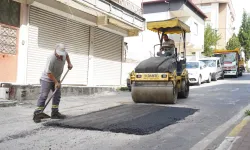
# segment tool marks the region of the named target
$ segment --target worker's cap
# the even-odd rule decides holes
[[[60,55],[66,56],[65,45],[62,43],[58,43],[56,46],[56,52],[59,56]]]

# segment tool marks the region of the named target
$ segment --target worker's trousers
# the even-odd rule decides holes
[[[48,97],[49,92],[52,90],[53,93],[55,89],[55,84],[54,82],[50,82],[42,80],[40,80],[41,87],[39,97],[37,103],[37,107],[36,111],[39,111],[43,109],[45,105],[45,103]],[[59,88],[54,95],[52,101],[52,111],[58,111],[59,103],[60,103],[61,93],[61,88]]]

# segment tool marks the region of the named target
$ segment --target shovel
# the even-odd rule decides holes
[[[43,112],[51,100],[58,89],[56,88],[49,99],[45,105],[45,106],[41,111],[39,114],[34,115],[33,119],[35,123],[41,122],[41,119],[49,118],[51,117],[47,115],[43,113]],[[69,68],[63,77],[61,81],[61,84],[69,71]]]

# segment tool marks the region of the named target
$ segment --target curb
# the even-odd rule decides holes
[[[239,124],[238,124],[234,127],[225,139],[219,146],[216,150],[230,150],[235,142],[240,138],[238,135],[243,128],[250,120],[250,116],[245,117]]]
[[[7,107],[16,106],[17,102],[8,100],[0,100],[0,107]]]
[[[217,138],[232,126],[239,121],[243,120],[242,119],[245,115],[245,111],[250,109],[250,105],[249,103],[246,107],[242,108],[242,110],[240,112],[235,115],[230,119],[218,127],[213,131],[210,133],[200,141],[193,146],[190,150],[205,150],[209,144],[210,144]],[[220,150],[219,148],[218,150]]]

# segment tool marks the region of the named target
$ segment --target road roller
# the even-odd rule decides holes
[[[170,104],[175,104],[178,98],[187,98],[189,95],[189,87],[188,72],[186,69],[186,33],[190,33],[190,27],[177,18],[167,20],[159,21],[147,22],[147,29],[154,32],[158,33],[160,44],[157,44],[160,48],[158,52],[157,51],[157,56],[151,57],[139,63],[135,68],[130,75],[131,89],[131,94],[132,98],[135,103],[147,103]],[[176,34],[181,37],[183,45],[183,49],[179,50],[175,47],[163,44],[163,35]]]

